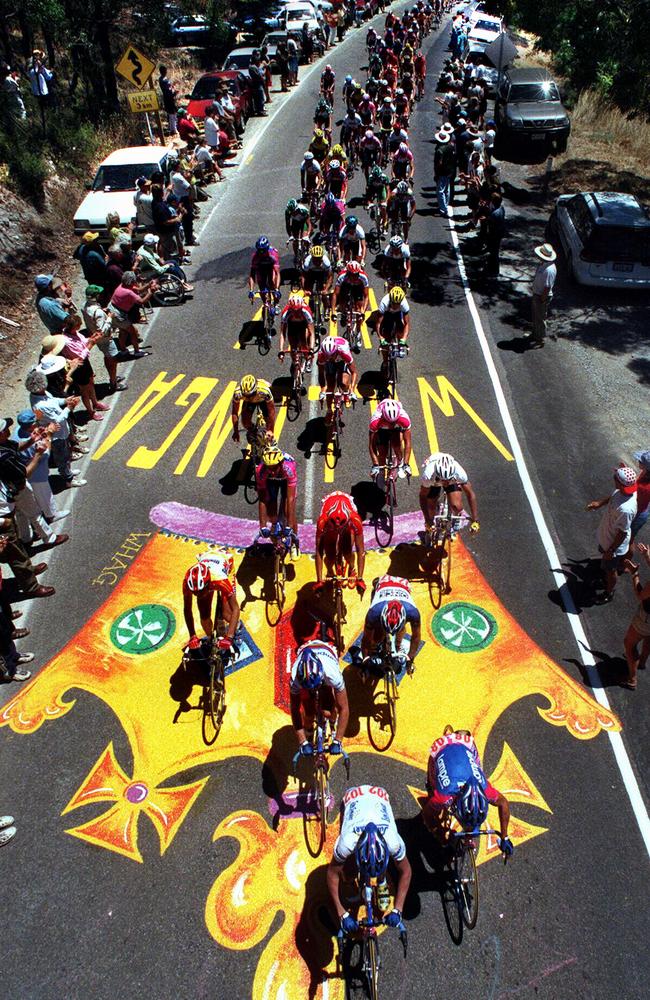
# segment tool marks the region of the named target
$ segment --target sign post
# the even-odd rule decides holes
[[[153,112],[156,116],[162,145],[165,145],[165,136],[158,98],[151,78],[156,64],[134,46],[129,43],[116,66],[116,72],[138,89],[139,93],[131,93],[127,95],[130,108],[133,113],[146,113]],[[150,130],[148,116],[147,121]]]

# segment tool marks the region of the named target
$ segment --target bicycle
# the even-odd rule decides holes
[[[368,997],[372,1000],[379,1000],[379,973],[381,966],[377,928],[385,925],[379,903],[377,878],[371,878],[368,882],[360,885],[357,880],[358,891],[361,901],[361,907],[365,912],[365,916],[358,920],[359,928],[357,933],[361,939],[361,970],[365,977]],[[345,971],[346,962],[344,949],[347,936],[341,928],[337,935],[339,955],[343,976],[347,979]],[[407,931],[402,920],[397,928],[402,945],[405,960],[407,955],[408,940]]]
[[[413,673],[413,666],[408,659],[397,653],[396,636],[387,634],[383,638],[378,651],[371,659],[382,672],[381,682],[376,686],[373,698],[373,709],[367,720],[367,730],[370,743],[379,752],[385,752],[393,742],[397,728],[396,704],[399,698],[398,676],[404,668],[404,660],[406,660],[406,669],[410,677]],[[387,740],[383,737],[387,731]]]
[[[389,441],[386,463],[381,467],[379,472],[376,476],[376,482],[382,480],[384,497],[382,507],[374,518],[374,525],[375,537],[378,545],[383,548],[389,546],[393,536],[394,528],[394,512],[397,505],[397,499],[396,484],[399,466],[395,459],[392,442]],[[410,480],[410,476],[406,477]]]
[[[276,333],[274,322],[276,311],[275,307],[271,300],[273,295],[269,289],[262,289],[258,294],[262,301],[262,329],[257,331],[255,341],[258,351],[261,356],[265,356],[269,352],[273,337]]]
[[[369,206],[369,215],[374,224],[373,228],[373,232],[376,248],[381,249],[382,242],[386,235],[386,230],[382,214],[382,206],[376,198]]]
[[[212,745],[216,740],[222,724],[226,709],[225,684],[225,665],[223,655],[218,646],[219,635],[215,629],[210,638],[203,641],[207,649],[207,655],[204,659],[207,669],[207,676],[203,685],[203,690],[199,705],[202,710],[202,737],[206,745]],[[188,647],[184,647],[183,658],[185,668],[192,661],[188,653]],[[215,618],[219,615],[217,606]]]
[[[355,397],[349,393],[337,388],[333,393],[321,393],[320,402],[322,407],[328,395],[333,395],[333,404],[332,409],[328,415],[328,431],[325,456],[325,464],[331,470],[335,469],[339,458],[342,453],[341,444],[342,430],[344,426],[343,411],[346,402],[350,402],[354,409],[355,403]]]
[[[332,721],[324,716],[320,702],[320,692],[317,688],[314,695],[316,703],[314,726],[311,738],[313,752],[309,759],[312,765],[311,788],[306,793],[303,786],[303,799],[311,799],[314,805],[318,831],[317,845],[313,848],[309,831],[311,826],[311,812],[307,807],[307,801],[303,812],[303,821],[306,845],[312,857],[318,857],[326,842],[328,826],[334,822],[337,812],[335,796],[331,792],[329,776],[331,767],[327,756],[331,753]],[[350,774],[350,758],[343,749],[341,753],[346,771],[347,781]],[[292,762],[293,773],[295,778],[298,763],[303,755],[298,751],[294,756]],[[329,735],[330,747],[324,746]]]
[[[338,233],[334,230],[330,230],[325,236],[325,248],[332,265],[333,271],[337,271],[339,269],[340,261],[340,249]]]
[[[319,350],[322,340],[327,336],[327,326],[328,316],[322,288],[315,286],[310,296],[310,304],[314,321],[314,343],[315,351]]]
[[[286,599],[286,583],[287,577],[286,558],[290,551],[293,535],[291,528],[287,526],[284,519],[282,507],[277,519],[272,525],[267,536],[259,532],[253,544],[257,548],[261,541],[269,540],[273,547],[273,569],[272,592],[270,599],[267,595],[266,610],[267,623],[274,628],[281,619]],[[276,607],[278,611],[277,617],[271,613],[271,607]]]
[[[247,432],[247,447],[242,449],[243,461],[248,464],[248,476],[244,485],[244,491],[246,502],[252,504],[256,502],[258,497],[255,473],[257,464],[261,461],[263,453],[270,444],[277,444],[274,438],[269,440],[267,436],[267,428],[266,421],[259,407],[256,412],[255,423]]]
[[[303,401],[305,368],[307,360],[313,358],[315,352],[305,348],[301,348],[291,352],[292,365],[291,369],[292,379],[292,385],[287,403],[287,419],[294,422],[300,415],[302,411]],[[282,360],[284,356],[285,352],[280,352],[278,356]]]
[[[294,267],[297,271],[301,271],[303,267],[305,259],[310,251],[311,244],[308,237],[301,235],[297,237],[290,237],[286,242],[287,247],[292,244],[294,257],[293,258]]]
[[[303,191],[302,196],[302,200],[308,202],[310,217],[312,222],[316,222],[319,215],[319,190],[315,188],[310,191]]]
[[[397,362],[407,356],[409,351],[408,345],[400,342],[394,342],[380,341],[380,350],[387,347],[386,372],[386,391],[391,398],[397,399],[397,386],[399,380]]]
[[[345,310],[341,312],[341,325],[343,328],[345,338],[348,342],[353,353],[359,354],[361,346],[361,325],[364,318],[364,314],[356,310],[350,294],[345,305]]]
[[[331,586],[333,611],[332,624],[334,636],[334,642],[340,657],[345,651],[345,641],[343,633],[343,626],[347,624],[346,613],[346,608],[343,597],[343,587],[356,586],[356,577],[352,577],[343,575],[343,566],[337,566],[337,575],[325,577],[324,583]]]
[[[470,523],[470,516],[463,510],[459,515],[450,512],[446,493],[441,488],[441,495],[438,499],[434,516],[431,524],[425,526],[425,546],[435,559],[436,564],[429,577],[429,591],[432,604],[435,609],[440,607],[442,596],[451,593],[452,544],[457,534]]]

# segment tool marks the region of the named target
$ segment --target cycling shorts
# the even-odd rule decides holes
[[[260,411],[267,423],[269,422],[269,401],[265,400],[261,400],[254,402],[244,400],[242,406],[242,420],[249,417],[252,418],[257,407]]]
[[[328,380],[335,377],[350,373],[350,366],[344,361],[326,361],[323,366],[325,375]]]

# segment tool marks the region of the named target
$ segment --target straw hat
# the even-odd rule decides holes
[[[549,263],[556,260],[557,255],[551,244],[545,243],[545,244],[535,247],[534,252],[537,257],[543,261]]]

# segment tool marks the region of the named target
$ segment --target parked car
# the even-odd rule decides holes
[[[136,189],[136,180],[141,176],[149,177],[154,171],[161,170],[166,178],[169,172],[169,149],[158,146],[138,146],[118,149],[105,158],[100,165],[92,182],[87,183],[88,192],[74,214],[74,231],[79,237],[88,231],[99,232],[100,238],[105,241],[109,239],[106,227],[106,217],[109,212],[119,212],[121,226],[130,223],[135,217],[134,196]]]
[[[278,43],[282,41],[286,41],[290,36],[296,41],[299,59],[302,59],[302,49],[300,33],[294,32],[289,33],[285,31],[273,31],[266,34],[263,39],[260,47],[266,45],[267,47],[270,66],[272,72],[277,72],[277,68],[275,60]]]
[[[252,90],[248,76],[236,71],[214,71],[205,74],[196,81],[192,94],[186,96],[188,112],[197,120],[205,118],[206,108],[215,100],[218,81],[227,81],[228,87],[235,109],[235,115],[238,125],[243,126],[252,112],[253,106]]]
[[[558,240],[565,254],[568,271],[579,283],[591,286],[650,289],[650,214],[633,195],[610,192],[583,192],[577,194],[559,196],[549,222],[549,236]]]
[[[210,25],[207,19],[201,15],[183,15],[172,20],[170,26],[170,32],[171,38],[174,44],[182,46],[193,45],[200,45],[204,43],[210,29]]]
[[[317,33],[321,30],[315,15],[315,8],[305,0],[300,0],[300,2],[293,2],[286,5],[282,14],[283,25],[287,31],[296,30],[301,30],[304,24],[307,23],[310,34]]]
[[[222,70],[247,70],[250,64],[252,56],[255,51],[259,52],[259,48],[254,47],[239,47],[232,50],[224,60],[222,64]]]
[[[498,37],[504,31],[503,18],[485,14],[483,14],[471,23],[471,28],[468,37],[468,41],[470,45],[474,41],[489,43]]]
[[[543,151],[565,152],[570,132],[570,119],[562,103],[558,88],[547,70],[537,68],[505,69],[500,89],[495,102],[495,112],[499,133],[499,142],[507,146],[514,142],[521,143],[531,143]]]

